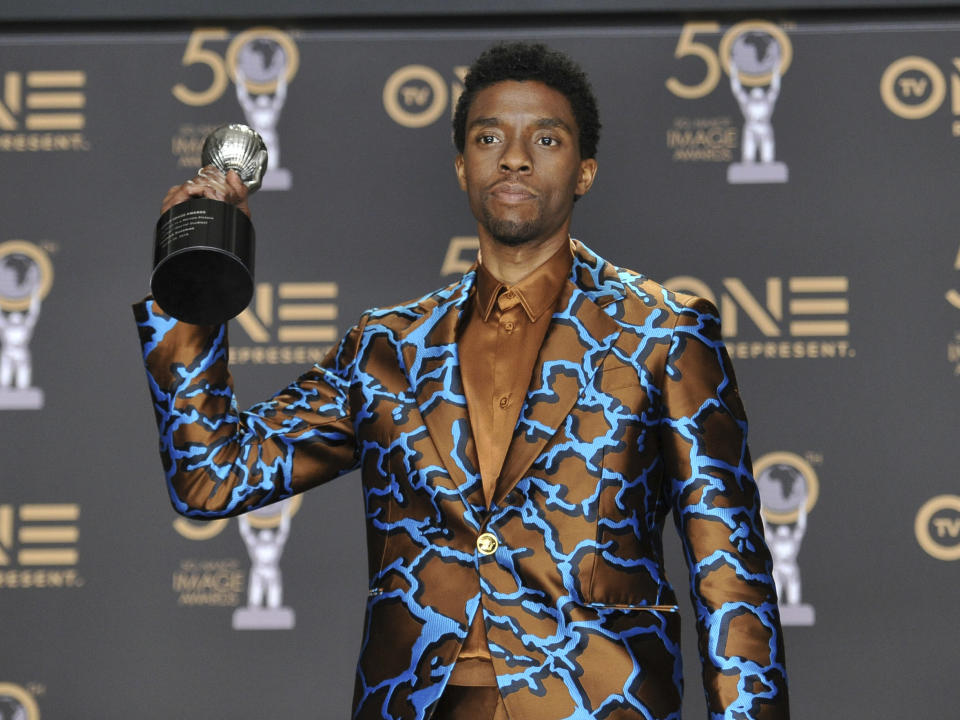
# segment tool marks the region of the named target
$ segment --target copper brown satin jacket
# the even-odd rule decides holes
[[[430,719],[476,612],[482,612],[498,684],[511,720],[678,719],[683,689],[675,593],[664,575],[661,535],[667,513],[673,513],[690,572],[709,718],[788,718],[782,633],[746,441],[746,420],[714,307],[705,300],[672,293],[641,275],[609,264],[575,241],[573,269],[541,349],[492,503],[487,509],[458,368],[456,332],[475,274],[409,304],[367,311],[325,360],[266,402],[239,412],[227,367],[226,328],[186,325],[166,316],[149,300],[134,306],[161,440],[160,448],[173,506],[189,518],[216,518],[243,512],[303,491],[359,467],[364,490],[370,583],[356,683],[353,718]]]

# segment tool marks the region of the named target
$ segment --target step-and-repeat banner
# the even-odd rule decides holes
[[[250,405],[283,386],[321,356],[366,308],[412,298],[457,278],[476,257],[475,224],[455,180],[449,119],[468,63],[495,39],[539,38],[573,55],[593,77],[603,117],[598,182],[576,209],[573,233],[603,256],[717,303],[752,423],[751,445],[782,605],[795,718],[951,718],[960,706],[957,598],[960,591],[960,232],[960,19],[935,23],[887,15],[882,21],[725,21],[521,30],[353,30],[245,25],[164,31],[0,35],[0,569],[0,718],[346,718],[366,594],[362,497],[357,474],[245,518],[202,523],[176,517],[167,499],[130,304],[146,293],[154,225],[165,190],[194,174],[205,134],[223,122],[244,121],[261,131],[272,166],[251,205],[258,236],[255,299],[230,328],[235,378],[241,400]],[[692,619],[685,607],[686,714],[704,716]],[[686,585],[676,540],[668,527],[673,584]]]

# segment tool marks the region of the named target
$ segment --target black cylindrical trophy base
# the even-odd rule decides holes
[[[249,218],[234,206],[220,201],[203,198],[193,198],[170,208],[157,222],[155,241],[154,267],[150,283],[154,298],[164,311],[184,322],[203,325],[223,323],[242,312],[252,299],[255,234]]]

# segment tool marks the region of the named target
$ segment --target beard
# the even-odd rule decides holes
[[[483,207],[482,220],[483,225],[497,243],[510,247],[519,247],[536,239],[542,233],[542,218],[539,213],[535,218],[521,221],[508,219],[494,216],[487,207]]]

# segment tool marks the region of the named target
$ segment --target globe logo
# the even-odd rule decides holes
[[[0,293],[5,299],[17,301],[29,297],[38,289],[41,283],[41,279],[39,266],[30,258],[22,254],[15,254],[11,253],[0,260]]]
[[[774,36],[761,30],[749,30],[739,35],[734,41],[731,48],[731,56],[740,72],[748,77],[757,78],[764,76],[772,72],[782,58],[783,54],[780,44]]]
[[[758,476],[757,481],[764,506],[775,512],[784,513],[797,510],[806,500],[807,492],[806,481],[802,474],[793,466],[782,463],[778,463],[767,468]]]
[[[245,31],[236,36],[229,46],[226,57],[228,68],[235,83],[241,80],[249,93],[260,94],[277,92],[281,86],[287,86],[293,79],[299,69],[299,52],[296,45],[288,34],[275,28],[267,27],[257,27]]]
[[[773,23],[764,21],[747,21],[734,25],[721,39],[718,54],[725,70],[729,75],[735,65],[739,79],[746,86],[765,86],[771,83],[775,74],[782,76],[786,74],[792,63],[793,51],[791,40],[781,27]]]
[[[237,65],[242,71],[246,79],[252,82],[264,84],[273,83],[286,71],[288,64],[287,56],[281,45],[275,40],[265,37],[257,37],[244,44],[240,49],[237,55]]]
[[[799,511],[803,506],[808,513],[816,502],[819,492],[819,486],[816,474],[808,462],[801,457],[792,453],[780,452],[769,454],[758,459],[754,465],[756,483],[760,494],[763,515],[767,521],[777,523],[792,523],[797,521]]]
[[[46,253],[36,245],[19,240],[12,240],[0,244],[0,309],[7,312],[17,312],[25,310],[29,307],[33,297],[38,296],[40,300],[45,298],[52,284],[52,266]]]

